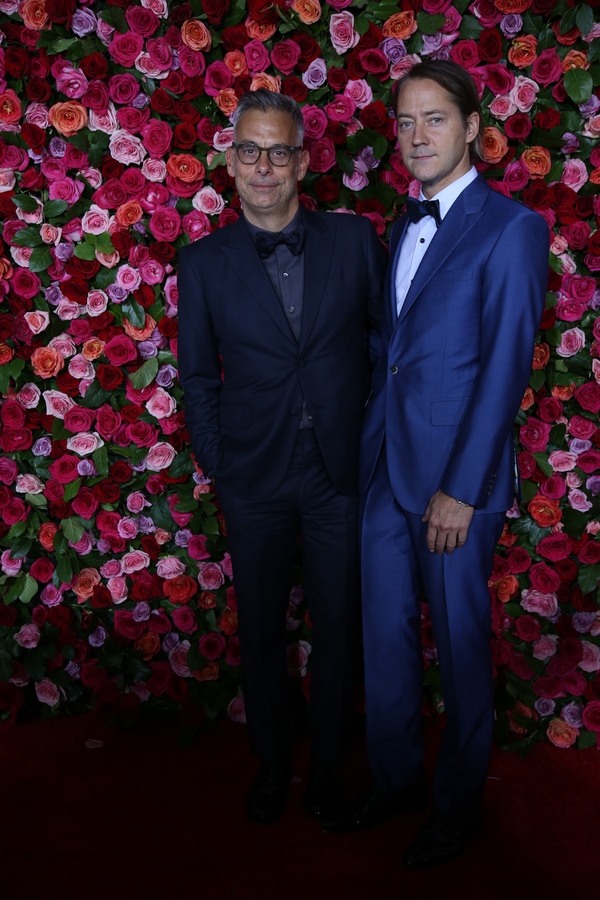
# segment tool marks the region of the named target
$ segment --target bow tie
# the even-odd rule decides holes
[[[261,259],[265,259],[272,254],[277,246],[281,244],[287,245],[293,255],[299,256],[303,249],[305,235],[304,230],[299,230],[286,233],[282,232],[273,233],[262,231],[258,231],[255,236],[256,246]]]
[[[440,209],[438,200],[427,200],[423,201],[407,198],[406,205],[406,211],[412,223],[417,223],[422,217],[431,216],[435,219],[436,227],[439,227],[441,223]]]

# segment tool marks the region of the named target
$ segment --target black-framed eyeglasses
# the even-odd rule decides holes
[[[302,151],[302,146],[291,146],[283,144],[276,144],[269,147],[260,147],[252,142],[234,142],[232,145],[235,149],[240,162],[247,165],[255,164],[260,158],[262,153],[266,151],[269,161],[275,166],[287,166],[290,162],[294,152]]]

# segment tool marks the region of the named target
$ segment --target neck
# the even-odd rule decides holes
[[[280,232],[291,222],[297,213],[299,208],[299,203],[297,195],[284,210],[277,209],[269,210],[243,209],[244,215],[249,222],[260,229],[271,232]]]

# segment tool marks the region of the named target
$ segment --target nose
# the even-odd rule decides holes
[[[269,159],[267,150],[261,150],[259,158],[255,164],[255,170],[259,173],[264,175],[269,174],[272,170],[273,166]]]
[[[421,145],[427,143],[428,139],[427,137],[426,126],[424,122],[416,121],[413,129],[412,130],[412,139],[413,145]]]

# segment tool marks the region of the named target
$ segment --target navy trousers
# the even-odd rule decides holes
[[[482,799],[493,736],[493,689],[490,645],[491,607],[487,582],[493,566],[494,548],[503,528],[504,514],[474,514],[466,544],[449,556],[429,553],[426,543],[427,525],[421,522],[422,517],[400,508],[394,497],[390,483],[384,445],[371,483],[362,503],[362,577],[368,757],[376,780],[385,791],[404,791],[419,777],[423,751],[422,718],[422,667],[420,594],[425,588],[439,660],[447,722],[434,778],[434,806],[445,813],[464,812]]]
[[[295,721],[290,701],[286,651],[286,616],[299,535],[303,546],[303,581],[312,627],[310,730],[312,757],[321,765],[333,765],[339,760],[346,713],[351,703],[351,672],[358,614],[358,497],[338,494],[328,475],[312,429],[299,431],[291,463],[284,481],[274,493],[265,499],[249,500],[232,495],[223,484],[217,483],[218,498],[225,516],[237,599],[242,673],[250,750],[259,757],[272,760],[289,757]]]

